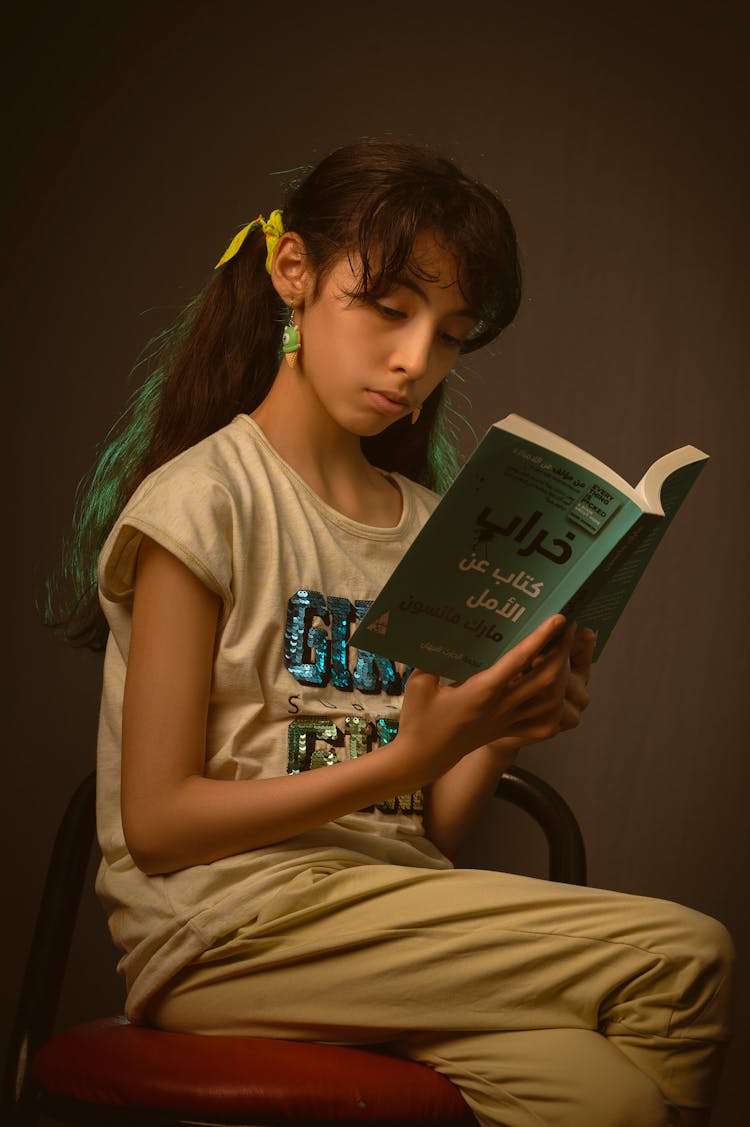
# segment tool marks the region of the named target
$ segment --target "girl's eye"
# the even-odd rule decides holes
[[[401,320],[406,319],[409,315],[406,311],[395,308],[377,300],[371,298],[371,305],[378,313],[386,318],[393,320]],[[442,343],[449,348],[459,350],[464,342],[459,338],[445,331],[440,331],[438,335]]]
[[[393,319],[400,319],[406,316],[404,312],[377,301],[373,301],[373,305],[376,310],[384,316]]]

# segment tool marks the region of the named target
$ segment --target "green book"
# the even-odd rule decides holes
[[[513,413],[491,427],[364,616],[351,639],[353,646],[458,681],[490,665],[557,611],[598,632],[595,660],[601,653],[609,635],[658,544],[708,457],[694,446],[685,446],[655,461],[635,488],[597,459],[553,433]]]

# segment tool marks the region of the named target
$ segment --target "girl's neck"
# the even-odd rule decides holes
[[[342,429],[323,410],[319,410],[300,383],[298,374],[289,372],[283,365],[270,391],[251,416],[280,456],[325,502],[337,511],[363,524],[379,527],[393,527],[400,522],[403,501],[399,488],[369,463],[363,454],[358,436]]]

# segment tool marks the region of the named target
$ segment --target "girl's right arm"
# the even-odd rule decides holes
[[[329,769],[258,780],[215,780],[204,777],[207,715],[220,600],[176,557],[146,537],[140,549],[134,599],[131,641],[123,705],[122,814],[126,843],[137,865],[148,874],[168,872],[281,841],[398,794],[413,791],[432,782],[473,749],[509,733],[521,735],[525,726],[549,725],[551,735],[561,711],[567,647],[559,643],[541,666],[526,673],[533,659],[561,627],[560,616],[548,622],[496,664],[457,687],[442,686],[428,674],[413,675],[406,688],[400,732],[391,743]]]

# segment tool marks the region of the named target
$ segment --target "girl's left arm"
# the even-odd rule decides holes
[[[426,834],[445,855],[453,855],[481,811],[490,800],[504,771],[513,764],[521,747],[530,743],[509,737],[478,748],[468,754],[448,771],[433,782],[425,791],[424,825]],[[587,688],[596,636],[589,628],[577,633],[572,646],[565,704],[559,731],[575,728],[590,700]]]

